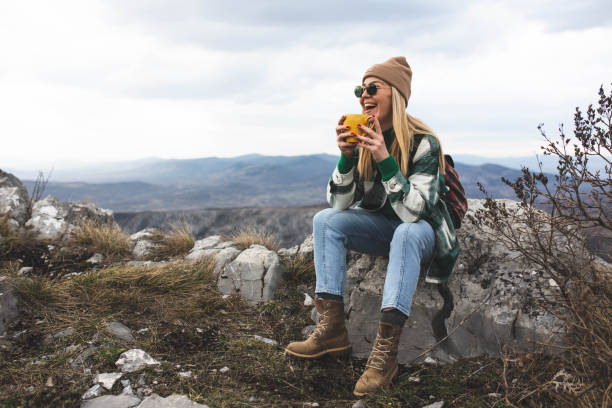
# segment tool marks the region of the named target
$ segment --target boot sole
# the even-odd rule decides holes
[[[361,393],[356,391],[353,392],[354,396],[358,397],[362,397],[366,395],[374,393],[379,390],[381,389],[385,391],[389,391],[390,390],[392,381],[398,370],[398,366],[396,365],[394,370],[390,378],[388,383],[383,385],[379,388],[370,392]]]
[[[309,355],[297,353],[288,349],[285,349],[285,353],[297,357],[307,359],[313,359],[318,358],[324,355],[328,354],[331,356],[342,356],[350,353],[352,349],[352,345],[348,345],[346,346],[340,347],[327,349],[315,354],[311,354]]]

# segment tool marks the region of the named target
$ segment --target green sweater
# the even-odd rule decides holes
[[[328,185],[327,198],[332,207],[343,210],[356,203],[361,207],[378,211],[389,217],[399,219],[405,222],[416,222],[421,219],[425,220],[434,228],[435,238],[435,248],[433,258],[426,275],[426,282],[437,283],[446,282],[451,274],[459,252],[459,245],[453,225],[444,201],[440,197],[447,190],[439,166],[439,152],[440,148],[436,139],[430,135],[414,135],[410,161],[411,164],[409,174],[403,175],[392,155],[377,164],[377,170],[381,176],[380,181],[368,182],[361,181],[356,173],[354,158],[341,157]],[[394,136],[392,129],[382,133],[389,151]]]

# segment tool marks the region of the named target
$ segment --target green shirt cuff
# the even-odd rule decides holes
[[[352,157],[348,158],[341,154],[340,157],[337,167],[340,173],[342,174],[346,174],[350,172],[354,165],[354,161]]]
[[[390,155],[385,159],[379,162],[377,162],[377,166],[382,176],[382,181],[386,181],[392,178],[397,172],[399,168],[395,159]]]

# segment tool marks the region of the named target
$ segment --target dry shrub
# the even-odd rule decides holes
[[[259,229],[254,226],[248,226],[231,235],[229,239],[236,243],[240,249],[246,249],[255,244],[263,246],[274,251],[278,251],[280,247],[280,243],[274,235],[262,229]]]
[[[113,257],[121,257],[129,254],[129,238],[116,223],[100,223],[90,220],[86,220],[79,225],[71,235],[71,239],[74,244],[84,246],[93,251],[98,252],[106,256]]]
[[[156,244],[155,248],[151,250],[151,258],[156,259],[166,259],[187,254],[193,247],[195,241],[191,227],[183,223],[172,227],[170,231],[167,232],[157,231],[152,234],[151,241]]]
[[[51,281],[44,278],[38,278],[34,279],[28,278],[16,278],[15,286],[22,300],[31,305],[44,306],[49,305],[57,301],[59,297],[59,291],[51,282]]]
[[[551,155],[559,160],[553,183],[541,170],[533,173],[524,167],[520,178],[514,181],[502,180],[513,189],[519,202],[515,208],[487,198],[484,211],[478,211],[473,221],[482,226],[511,250],[519,252],[547,279],[553,279],[558,285],[558,290],[539,294],[539,305],[564,322],[569,342],[563,358],[568,364],[559,366],[555,376],[536,380],[532,389],[507,390],[506,402],[519,404],[532,403],[544,395],[557,402],[557,406],[610,406],[612,380],[612,265],[594,257],[587,247],[587,238],[593,234],[612,234],[612,92],[608,97],[601,87],[599,93],[599,106],[595,109],[589,105],[585,118],[578,107],[574,119],[575,129],[573,137],[565,135],[561,126],[559,140],[550,140],[540,126],[540,131],[547,143],[542,148],[545,155]],[[605,163],[603,171],[593,171],[588,164],[595,158]]]

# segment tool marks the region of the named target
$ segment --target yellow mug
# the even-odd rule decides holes
[[[345,114],[345,119],[343,125],[351,128],[346,132],[353,132],[358,135],[365,136],[367,134],[356,125],[360,124],[364,126],[368,126],[368,116],[361,114]],[[359,141],[354,137],[347,137],[345,142],[356,143]]]

